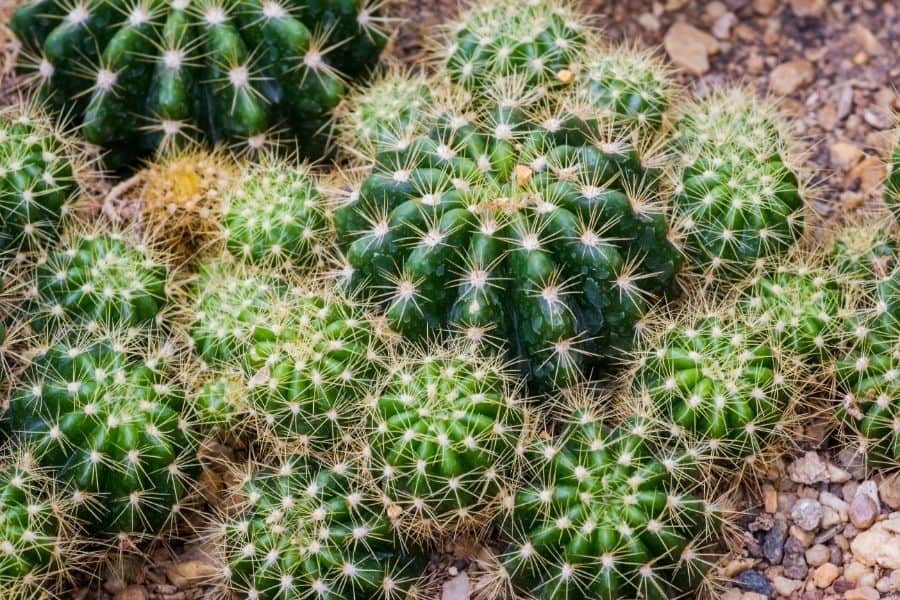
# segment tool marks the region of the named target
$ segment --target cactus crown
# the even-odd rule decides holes
[[[867,289],[872,287],[873,283],[887,278],[897,265],[898,243],[893,225],[885,215],[874,214],[863,217],[860,221],[846,224],[832,233],[830,242],[829,263],[838,275],[845,279],[845,283],[857,288]]]
[[[700,483],[702,456],[692,452],[658,450],[659,433],[645,419],[628,419],[615,428],[604,426],[598,406],[577,397],[560,418],[564,429],[557,435],[538,436],[528,445],[524,455],[527,467],[521,489],[507,498],[501,528],[508,545],[501,561],[511,586],[531,596],[553,600],[576,597],[605,599],[634,598],[662,599],[687,597],[700,586],[710,565],[707,553],[717,537],[720,517],[715,506],[708,501]]]
[[[368,598],[399,600],[419,597],[417,590],[423,560],[414,553],[405,553],[382,506],[358,480],[355,465],[340,462],[321,465],[297,456],[287,456],[277,466],[247,473],[237,493],[239,511],[236,516],[224,518],[217,528],[218,548],[224,571],[226,590],[252,600],[272,600],[297,597],[326,597],[341,600]]]

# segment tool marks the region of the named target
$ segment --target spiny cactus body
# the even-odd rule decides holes
[[[602,600],[692,598],[702,583],[710,563],[709,549],[716,539],[720,517],[698,484],[700,457],[690,453],[662,452],[656,449],[653,430],[640,420],[626,421],[613,430],[604,425],[596,408],[579,407],[564,414],[564,430],[557,436],[539,436],[527,448],[525,455],[528,466],[521,489],[507,499],[501,528],[507,543],[501,565],[512,586],[526,597],[547,600],[561,600],[578,597]]]
[[[183,0],[143,0],[139,2],[84,0],[74,3],[58,0],[38,0],[24,4],[12,16],[11,27],[25,48],[22,68],[37,84],[42,97],[80,119],[84,136],[92,143],[114,149],[111,158],[121,159],[159,147],[178,146],[190,139],[240,143],[255,149],[267,143],[280,127],[298,135],[303,150],[314,155],[321,152],[324,141],[318,133],[343,95],[342,77],[361,75],[373,65],[387,38],[378,26],[377,6],[362,0],[323,2],[316,0],[254,0],[239,3],[220,1],[193,3]]]
[[[675,135],[679,162],[674,203],[687,252],[708,283],[743,277],[756,267],[760,259],[782,255],[792,246],[802,232],[804,203],[802,182],[797,172],[789,129],[774,107],[757,99],[747,91],[731,89],[697,101],[685,107]]]
[[[169,296],[170,273],[163,257],[135,235],[106,230],[102,228],[78,227],[72,229],[58,248],[50,253],[37,269],[34,303],[38,327],[52,329],[64,324],[72,324],[90,327],[123,328],[156,327],[161,323]]]
[[[218,429],[231,432],[238,431],[246,424],[244,420],[249,411],[247,396],[247,384],[242,374],[236,370],[229,370],[222,373],[217,373],[205,378],[191,396],[192,409],[196,414],[198,424],[208,430]]]
[[[46,252],[57,240],[65,217],[69,215],[78,190],[77,176],[82,168],[78,152],[72,143],[50,124],[49,119],[27,103],[0,110],[0,259],[3,263],[22,262]]]
[[[900,133],[897,137],[898,138],[888,162],[887,169],[887,178],[885,184],[885,201],[894,213],[895,217],[900,221]]]
[[[518,397],[501,365],[463,352],[419,356],[395,365],[371,403],[368,440],[364,451],[371,473],[387,498],[402,509],[408,527],[420,534],[463,531],[484,525],[502,490],[511,482],[516,466],[516,452],[526,433],[528,415],[522,400]]]
[[[607,126],[592,119],[590,111],[544,110],[518,81],[505,81],[492,92],[493,101],[480,103],[484,110],[473,114],[465,103],[456,104],[452,90],[440,96],[450,106],[431,117],[435,127],[414,136],[405,148],[379,154],[374,171],[334,214],[354,286],[367,288],[383,307],[393,328],[412,338],[447,328],[462,330],[471,338],[501,344],[535,384],[567,383],[631,343],[636,324],[654,300],[675,291],[675,277],[681,266],[681,255],[670,240],[666,215],[656,201],[654,160],[622,138],[607,139]]]
[[[247,473],[236,494],[239,512],[222,520],[217,529],[218,551],[226,575],[223,587],[229,592],[252,600],[279,600],[291,598],[321,597],[336,600],[406,600],[422,597],[416,592],[424,566],[421,556],[405,552],[382,505],[359,480],[353,464],[335,463],[322,466],[303,458],[289,456],[275,467]]]
[[[850,289],[871,291],[877,282],[889,276],[896,266],[900,249],[894,228],[884,215],[875,214],[866,216],[858,222],[848,223],[831,232],[829,255],[829,265]]]
[[[31,450],[37,465],[52,472],[66,487],[73,503],[83,517],[90,532],[97,535],[158,533],[174,521],[186,501],[194,472],[195,444],[182,388],[170,372],[173,349],[167,344],[151,350],[98,334],[77,335],[69,333],[40,348],[14,392],[2,422],[3,431]]]
[[[716,460],[727,466],[740,465],[743,460],[759,459],[785,434],[798,384],[794,366],[786,361],[776,336],[727,316],[709,312],[694,316],[693,310],[686,310],[687,319],[667,322],[661,333],[651,337],[637,355],[631,378],[631,386],[636,398],[648,406],[641,407],[642,413],[655,415],[671,435],[708,446],[709,451]]]

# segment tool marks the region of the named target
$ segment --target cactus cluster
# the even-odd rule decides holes
[[[323,2],[311,0],[256,0],[238,3],[218,0],[193,4],[183,0],[147,0],[133,3],[104,0],[86,0],[72,4],[63,0],[36,0],[23,4],[12,16],[10,25],[24,47],[20,70],[33,80],[42,99],[76,117],[87,140],[115,151],[107,157],[117,164],[158,147],[181,147],[189,140],[205,139],[213,143],[230,142],[252,149],[271,143],[283,129],[297,136],[301,150],[311,155],[321,154],[328,139],[322,130],[344,93],[343,78],[359,76],[372,67],[387,39],[379,24],[378,5],[362,0]]]

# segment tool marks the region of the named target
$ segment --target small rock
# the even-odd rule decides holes
[[[213,580],[218,573],[217,569],[212,565],[206,562],[198,560],[190,560],[178,563],[167,569],[166,574],[169,580],[176,586],[181,589],[189,589],[201,584],[206,583]]]
[[[822,520],[823,514],[823,509],[821,504],[816,500],[809,498],[801,498],[796,502],[791,511],[791,517],[796,525],[807,531],[813,531],[818,528]]]
[[[835,142],[830,147],[830,162],[832,167],[841,169],[845,171],[853,167],[863,156],[863,152],[853,144],[848,142]]]
[[[675,65],[693,75],[698,76],[705,74],[709,69],[709,55],[718,51],[718,43],[712,35],[702,31],[691,25],[683,22],[677,22],[670,27],[664,39],[664,47],[670,58]]]
[[[801,600],[824,600],[824,593],[820,590],[814,589],[812,590],[808,590],[801,596]]]
[[[831,463],[828,464],[829,481],[833,483],[843,483],[849,481],[852,477],[851,473]]]
[[[659,19],[651,13],[645,12],[640,15],[637,20],[640,25],[645,29],[652,32],[656,32],[660,30],[661,25]]]
[[[829,481],[829,475],[828,466],[816,452],[810,451],[800,458],[791,463],[788,467],[788,474],[791,480],[797,483],[810,485]]]
[[[844,567],[843,577],[852,584],[858,584],[860,579],[868,570],[866,566],[856,561],[853,561]]]
[[[447,580],[443,583],[441,600],[468,600],[470,596],[470,584],[468,575],[463,572]]]
[[[879,494],[882,501],[889,507],[894,510],[900,510],[900,472],[896,472],[892,474],[885,476],[879,485]]]
[[[784,545],[787,535],[788,529],[787,520],[781,515],[777,515],[772,527],[766,534],[763,544],[763,555],[769,563],[773,565],[780,564],[783,558],[784,552]]]
[[[855,560],[871,567],[877,565],[887,569],[900,569],[900,518],[895,518],[880,522],[858,535],[851,543],[851,547]]]
[[[859,495],[867,495],[875,504],[877,513],[881,511],[881,505],[879,495],[878,484],[873,480],[866,480],[858,486],[856,494]]]
[[[876,56],[884,53],[884,48],[875,35],[871,31],[861,24],[857,23],[852,27],[852,34],[865,52],[870,55]]]
[[[776,10],[779,5],[779,0],[754,0],[753,7],[756,13],[763,16],[769,16]]]
[[[808,565],[812,567],[817,567],[827,563],[830,555],[828,547],[823,544],[816,544],[808,549],[805,554],[805,559]]]
[[[845,512],[849,509],[849,505],[846,501],[831,493],[824,490],[819,496],[819,500],[822,505],[833,509],[838,512]]]
[[[792,0],[790,2],[793,13],[798,17],[804,18],[821,16],[826,6],[825,0]]]
[[[860,587],[846,591],[844,595],[844,600],[879,600],[881,597],[880,593],[876,590],[870,587]]]
[[[802,582],[781,576],[775,576],[772,581],[774,591],[781,596],[789,596],[792,594],[802,586]]]
[[[727,12],[715,20],[711,28],[711,32],[713,36],[721,40],[727,40],[730,36],[732,28],[738,20],[734,13]]]
[[[770,90],[775,94],[781,96],[788,95],[804,87],[814,80],[815,75],[815,71],[811,62],[805,59],[795,59],[777,66],[770,74],[769,82]]]
[[[850,113],[853,107],[853,89],[849,84],[848,86],[843,87],[837,105],[837,117],[839,121],[843,121]]]
[[[876,129],[885,130],[893,127],[894,123],[894,118],[890,111],[880,107],[874,106],[864,110],[862,115],[865,122]]]
[[[747,591],[760,594],[767,598],[771,597],[773,592],[772,584],[761,574],[754,570],[749,570],[743,572],[734,579],[736,585]]]
[[[842,594],[847,591],[856,588],[855,584],[850,582],[843,577],[839,577],[833,584],[833,590],[838,594]]]
[[[784,575],[789,578],[800,580],[805,578],[808,573],[808,567],[805,561],[805,546],[796,537],[790,536],[784,545],[784,557],[782,561]]]
[[[821,589],[827,588],[837,579],[840,574],[840,568],[837,566],[829,562],[821,565],[814,570],[813,577],[813,581],[816,586]]]
[[[723,569],[723,573],[724,577],[730,579],[743,572],[753,567],[755,561],[752,559],[733,559]]]
[[[885,174],[885,167],[881,160],[875,157],[868,157],[856,165],[847,175],[844,182],[849,186],[853,185],[855,181],[859,180],[859,189],[865,193],[872,194],[880,191],[882,182]]]
[[[850,505],[849,512],[849,517],[852,524],[859,530],[865,530],[872,526],[878,515],[878,508],[875,502],[868,495],[862,494],[858,494],[853,500]]]
[[[766,513],[773,514],[777,512],[778,504],[778,493],[771,484],[765,484],[762,489],[764,510]]]
[[[114,600],[148,600],[149,596],[147,591],[143,585],[131,585],[115,594]]]

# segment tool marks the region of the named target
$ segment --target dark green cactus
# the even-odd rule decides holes
[[[585,115],[561,109],[548,112],[517,79],[502,82],[476,113],[449,90],[436,103],[450,105],[430,119],[434,126],[417,134],[404,149],[378,154],[373,172],[334,213],[339,240],[343,243],[352,285],[367,288],[386,312],[391,326],[406,336],[419,337],[447,328],[462,330],[472,339],[487,340],[504,347],[534,383],[564,385],[632,343],[635,326],[655,300],[673,292],[682,257],[670,240],[667,219],[658,203],[653,158],[619,137],[607,138],[607,127]]]
[[[676,141],[679,157],[674,205],[687,252],[709,284],[745,276],[758,266],[760,260],[785,254],[802,233],[804,207],[803,184],[798,175],[789,130],[775,108],[755,98],[752,93],[733,88],[687,106],[677,128]]]
[[[868,215],[859,221],[846,224],[833,231],[830,243],[829,260],[831,267],[844,283],[854,289],[871,291],[877,282],[887,277],[897,265],[897,260],[900,250],[894,228],[885,215]]]
[[[65,217],[69,214],[78,189],[77,177],[82,161],[73,143],[52,126],[47,118],[34,108],[27,105],[17,105],[0,111],[0,263],[20,263],[37,257],[49,250],[57,240]]]
[[[306,459],[290,455],[273,468],[266,468],[247,473],[236,493],[238,513],[224,518],[217,528],[217,549],[225,576],[223,586],[228,593],[253,600],[286,600],[290,598],[328,598],[332,600],[414,600],[422,597],[419,592],[425,561],[414,551],[405,551],[382,504],[357,477],[357,469],[350,463],[332,463],[321,466]]]
[[[900,220],[900,138],[895,145],[891,156],[887,165],[887,178],[885,184],[885,202],[891,209],[898,220]]]
[[[377,5],[361,0],[241,0],[237,2],[214,0],[192,3],[187,0],[85,0],[75,3],[59,0],[35,0],[22,5],[12,16],[10,26],[25,47],[21,70],[35,80],[40,96],[79,119],[87,141],[115,150],[109,156],[118,161],[155,148],[177,146],[192,138],[239,143],[254,149],[270,142],[280,128],[299,136],[301,150],[311,155],[321,154],[326,139],[319,132],[344,94],[343,77],[358,77],[373,66],[387,38],[378,25]]]
[[[524,456],[528,465],[521,488],[505,502],[501,529],[507,544],[501,559],[505,574],[514,588],[528,597],[544,600],[583,598],[602,600],[695,598],[713,559],[709,550],[716,541],[721,518],[715,506],[706,500],[701,485],[700,457],[691,453],[657,451],[652,427],[640,420],[627,421],[613,430],[604,425],[596,408],[578,407],[563,415],[564,429],[558,436],[540,436],[528,446]]]
[[[501,365],[461,350],[412,357],[393,365],[389,376],[371,402],[368,442],[364,451],[370,471],[386,498],[401,509],[407,526],[420,533],[445,533],[477,529],[485,524],[505,487],[511,484],[516,468],[516,453],[526,433],[528,416],[526,409]]]
[[[181,386],[171,374],[172,349],[168,343],[148,351],[127,342],[95,334],[78,335],[70,333],[39,349],[14,392],[2,422],[2,431],[30,449],[38,466],[52,472],[64,485],[90,533],[97,535],[156,533],[171,525],[185,505],[195,471],[196,445]]]

